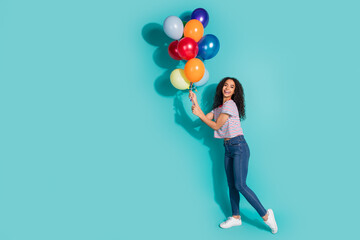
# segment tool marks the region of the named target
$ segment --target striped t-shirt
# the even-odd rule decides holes
[[[231,138],[239,135],[243,135],[243,129],[242,131],[239,115],[238,109],[235,102],[231,99],[230,99],[220,106],[211,111],[214,115],[214,119],[216,122],[221,113],[225,113],[229,115],[228,119],[223,126],[219,129],[214,131],[214,137],[217,138]]]

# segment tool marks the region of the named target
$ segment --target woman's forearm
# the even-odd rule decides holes
[[[199,117],[201,120],[211,128],[214,130],[218,130],[217,125],[217,123],[207,118],[203,112]]]
[[[196,114],[201,120],[211,128],[214,130],[217,130],[221,127],[219,127],[217,122],[215,122],[208,118],[206,116],[201,109],[199,104],[198,103],[196,97],[193,101],[193,103],[198,110],[199,112],[199,114]]]

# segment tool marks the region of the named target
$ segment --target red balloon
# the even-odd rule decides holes
[[[171,57],[176,60],[182,60],[182,59],[179,54],[178,51],[177,46],[178,48],[178,42],[180,42],[176,40],[176,41],[171,42],[169,46],[168,47],[168,52],[170,56]]]
[[[187,60],[189,60],[196,57],[198,53],[199,49],[197,43],[194,39],[187,37],[185,37],[179,41],[177,49],[179,54],[182,59]]]

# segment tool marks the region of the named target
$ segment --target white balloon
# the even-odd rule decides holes
[[[208,81],[209,79],[209,73],[205,67],[205,71],[204,75],[200,81],[194,83],[195,86],[198,87],[205,85]]]
[[[182,37],[184,28],[182,20],[179,17],[175,16],[170,16],[166,18],[163,25],[164,33],[165,31],[166,35],[173,39],[178,40]]]

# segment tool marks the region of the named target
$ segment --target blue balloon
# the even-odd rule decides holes
[[[199,20],[202,24],[204,28],[206,27],[209,21],[209,16],[206,10],[202,8],[198,8],[194,10],[191,15],[191,19],[195,19]]]
[[[220,48],[220,44],[218,39],[215,35],[209,34],[208,34],[201,38],[201,39],[198,43],[199,50],[198,55],[199,56],[205,60],[213,58],[218,52]]]

